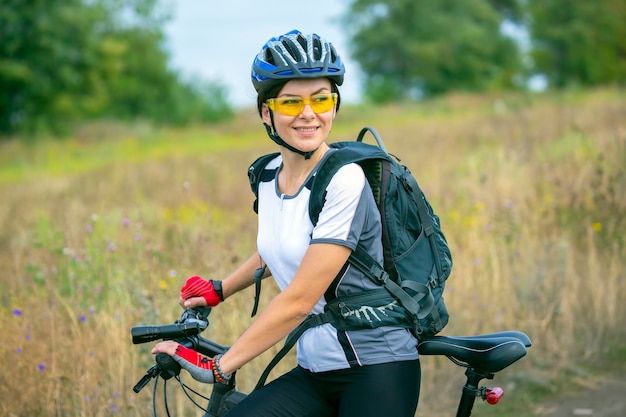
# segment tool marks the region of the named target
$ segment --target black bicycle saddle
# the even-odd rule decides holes
[[[421,355],[443,355],[454,359],[473,369],[494,373],[505,368],[526,355],[526,348],[531,346],[531,340],[525,333],[518,331],[504,331],[495,333],[472,336],[435,336],[420,343],[417,349]]]

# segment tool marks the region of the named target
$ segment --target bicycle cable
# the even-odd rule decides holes
[[[157,413],[156,398],[157,397],[156,392],[157,394],[158,376],[155,380],[153,390],[152,400],[153,406],[153,416],[156,417],[157,417]]]
[[[200,393],[184,383],[182,381],[180,377],[177,377],[177,379],[181,385],[182,388],[185,393],[188,390],[205,400],[209,401],[211,399],[210,398]],[[190,398],[190,400],[192,400],[193,401],[194,400]]]
[[[188,391],[190,391],[202,398],[208,401],[210,397],[207,397],[194,390],[194,389],[183,383],[181,378],[179,377],[181,376],[175,376],[176,380],[178,381],[180,385],[182,390],[190,401],[199,409],[205,411],[207,411],[190,396]]]
[[[167,398],[167,380],[164,380],[163,385],[163,389],[164,405],[167,417],[171,417],[169,410],[169,408]]]
[[[178,374],[175,378],[178,382],[182,390],[185,395],[194,405],[194,406],[203,411],[207,411],[190,395],[189,391],[205,400],[209,402],[210,398],[202,394],[184,383]],[[159,378],[156,378],[154,382],[153,389],[152,401],[153,411],[153,417],[158,417],[157,412],[157,397],[158,382]],[[172,417],[169,410],[167,395],[167,380],[163,380],[163,401],[165,409],[166,414],[168,417]]]

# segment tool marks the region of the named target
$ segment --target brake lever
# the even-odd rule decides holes
[[[133,388],[134,393],[139,393],[148,383],[152,379],[156,377],[158,377],[159,373],[160,373],[158,365],[153,365],[147,372],[137,383]]]

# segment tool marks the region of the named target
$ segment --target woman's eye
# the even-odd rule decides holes
[[[296,98],[287,98],[282,100],[282,104],[285,105],[293,106],[294,105],[300,105],[298,104],[302,103],[302,99]]]
[[[326,101],[330,98],[329,97],[328,95],[317,95],[312,97],[312,101],[318,103]]]

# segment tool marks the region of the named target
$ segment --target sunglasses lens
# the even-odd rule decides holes
[[[310,98],[310,103],[311,107],[315,113],[323,113],[331,110],[336,102],[336,94],[318,94]]]
[[[300,97],[286,97],[274,99],[274,110],[284,115],[291,116],[295,116],[301,113],[304,108],[304,100]]]
[[[267,103],[270,109],[286,116],[298,116],[304,109],[305,105],[310,105],[312,110],[317,114],[326,112],[331,110],[337,101],[337,93],[329,93],[327,94],[320,94],[305,98],[297,96],[280,97],[267,100]]]

